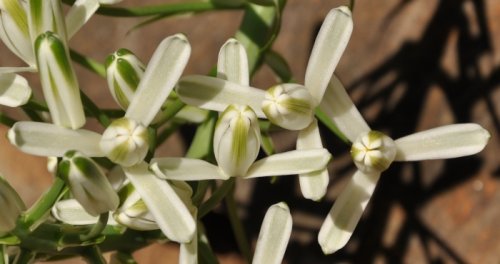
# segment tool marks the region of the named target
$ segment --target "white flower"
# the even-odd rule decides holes
[[[124,118],[116,120],[114,124],[110,125],[104,135],[109,133],[111,137],[105,137],[91,131],[81,129],[73,130],[54,125],[34,122],[18,122],[9,130],[8,135],[9,141],[23,151],[34,155],[62,157],[67,150],[76,150],[90,157],[123,157],[115,153],[116,149],[126,150],[125,158],[116,158],[116,162],[121,162],[127,176],[141,196],[162,230],[172,240],[180,242],[190,242],[195,230],[195,222],[168,182],[157,178],[154,174],[150,173],[142,160],[147,149],[142,130],[148,126],[175,85],[187,63],[190,53],[190,47],[189,43],[184,35],[178,34],[167,38],[162,41],[153,55],[140,82],[135,95],[128,108]],[[117,129],[123,123],[127,128],[123,139],[120,133],[121,129]],[[123,142],[138,145],[134,147],[123,147]],[[112,137],[116,138],[114,142],[108,142]]]
[[[411,161],[433,159],[444,159],[472,155],[482,150],[486,144],[490,136],[488,132],[477,124],[459,124],[444,126],[417,133],[394,140],[383,134],[370,129],[352,102],[340,81],[334,76],[331,81],[320,108],[329,115],[342,133],[352,142],[351,154],[358,169],[348,184],[339,196],[325,220],[319,233],[318,240],[325,254],[333,253],[344,246],[348,241],[371,197],[382,172],[388,168],[393,161]]]

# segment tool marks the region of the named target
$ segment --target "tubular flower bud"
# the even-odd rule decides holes
[[[392,139],[380,132],[376,131],[368,131],[370,132],[365,132],[359,135],[358,139],[352,144],[351,150],[351,154],[355,163],[359,170],[366,173],[377,172],[381,172],[387,169],[394,160],[396,155],[396,145]]]
[[[0,38],[9,49],[15,54],[29,65],[34,67],[36,63],[29,31],[27,13],[27,7],[25,1],[13,0],[2,0],[0,3]]]
[[[126,167],[134,165],[143,160],[147,153],[149,146],[149,139],[146,127],[131,119],[125,118],[121,118],[112,122],[103,134],[100,143],[100,147],[107,157],[116,163]]]
[[[75,73],[71,63],[68,50],[58,36],[51,32],[46,32],[38,37],[35,43],[35,49],[43,92],[54,123],[61,126],[76,129],[84,125],[85,121],[85,117],[81,100],[79,88]]]
[[[9,232],[16,227],[16,221],[21,212],[25,210],[25,206],[21,199],[17,193],[9,184],[4,178],[0,176],[0,208],[2,208],[2,213],[0,216],[0,236],[4,233]]]
[[[129,184],[120,190],[119,194],[124,202],[120,207],[113,215],[114,219],[119,223],[123,225],[132,229],[139,230],[155,230],[159,229],[153,216],[141,198],[139,194],[135,189],[132,184]]]
[[[299,130],[305,128],[312,122],[314,115],[314,105],[312,96],[305,87],[297,84],[282,84],[270,88],[266,93],[265,98],[262,104],[262,110],[270,121],[277,125],[290,130]]]
[[[66,34],[66,30],[65,19],[63,15],[62,8],[60,0],[29,0],[29,17],[28,15],[29,22],[29,26],[31,38],[33,42],[42,34],[48,31],[56,33],[65,44],[67,39]]]
[[[122,109],[126,110],[128,107],[132,99],[145,70],[145,65],[130,51],[126,49],[120,49],[106,58],[106,71],[108,86],[113,97]]]
[[[119,204],[119,199],[117,194],[114,190],[103,172],[97,164],[91,159],[75,151],[68,151],[63,158],[59,165],[58,170],[58,175],[66,181],[74,197],[91,216],[96,216],[106,212],[116,210]]]
[[[260,146],[260,131],[255,113],[250,107],[246,106],[230,105],[221,115],[216,125],[214,136],[214,154],[220,168],[229,176],[244,176],[250,166],[256,160]]]

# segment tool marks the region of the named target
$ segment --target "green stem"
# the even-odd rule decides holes
[[[228,216],[239,248],[244,258],[246,259],[247,263],[252,263],[252,255],[250,249],[250,247],[247,236],[241,221],[237,214],[237,208],[236,203],[234,199],[234,184],[229,193],[225,197],[225,201],[228,212]]]
[[[107,224],[109,216],[109,212],[107,212],[100,215],[97,223],[95,223],[87,234],[81,235],[80,234],[80,239],[83,241],[91,240],[91,239],[95,238],[100,235],[105,228]]]
[[[99,247],[97,246],[94,246],[90,247],[86,250],[84,255],[83,255],[87,263],[92,264],[105,264],[107,263],[103,256]]]
[[[186,104],[179,99],[175,99],[172,103],[169,103],[165,110],[161,112],[160,113],[158,118],[160,119],[156,120],[155,125],[157,127],[158,127],[168,121],[176,115]]]
[[[330,131],[336,135],[344,142],[348,144],[350,144],[350,143],[346,136],[338,129],[329,116],[322,111],[318,108],[317,108],[315,112],[316,119],[317,117]]]
[[[28,117],[33,121],[39,122],[43,122],[44,121],[42,117],[35,111],[30,108],[29,108],[25,106],[21,106],[21,108]]]
[[[23,248],[21,248],[20,253],[16,257],[13,263],[14,264],[27,264],[32,263],[33,259],[34,260],[36,253],[33,251]]]
[[[111,263],[115,263],[132,264],[137,264],[132,255],[130,252],[116,251],[111,257]]]
[[[1,112],[0,113],[0,124],[2,124],[8,127],[11,127],[18,121]]]
[[[202,123],[198,126],[192,142],[187,152],[186,157],[191,158],[206,159],[212,155],[213,145],[213,135],[215,128],[215,126],[218,116],[217,112],[210,112],[208,118]]]
[[[221,202],[235,184],[235,178],[230,178],[221,185],[206,202],[201,205],[199,211],[199,218],[201,219]]]
[[[48,107],[44,104],[36,101],[31,98],[25,105],[26,107],[31,109],[35,111],[49,112],[49,111]]]
[[[70,52],[70,56],[72,60],[78,63],[89,70],[97,74],[102,77],[106,77],[106,73],[104,65],[98,62],[97,61],[83,55],[71,49]]]
[[[8,260],[7,247],[6,245],[0,245],[0,264],[8,264]]]
[[[200,263],[204,263],[217,264],[219,263],[217,258],[214,253],[207,238],[204,226],[203,226],[202,222],[198,221],[198,237],[199,235],[198,242],[198,251]]]
[[[95,117],[99,122],[99,123],[105,127],[109,126],[111,122],[108,116],[102,111],[100,109],[83,91],[80,91],[82,102],[85,108],[91,116]]]
[[[22,215],[20,220],[22,227],[26,230],[32,230],[35,224],[37,223],[46,216],[65,189],[65,182],[57,176],[54,182],[49,190],[41,196],[41,198],[26,212]]]
[[[194,195],[192,199],[193,203],[196,207],[199,207],[203,201],[203,200],[210,185],[210,181],[204,180],[206,181],[198,181],[197,184],[197,188]]]

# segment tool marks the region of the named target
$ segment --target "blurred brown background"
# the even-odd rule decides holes
[[[287,201],[294,217],[293,236],[285,257],[287,263],[500,263],[500,195],[499,142],[500,118],[500,2],[496,0],[357,0],[354,13],[354,32],[347,49],[336,71],[372,128],[388,132],[394,138],[442,125],[469,122],[479,123],[493,135],[484,151],[475,156],[443,161],[397,164],[384,174],[367,211],[346,248],[332,256],[323,256],[316,240],[317,233],[335,198],[355,169],[348,153],[348,147],[325,131],[325,142],[335,158],[331,167],[331,181],[328,196],[318,204],[301,198],[296,177],[283,178],[273,185],[267,179],[238,182],[238,199],[249,236],[255,240],[266,209],[275,202]],[[187,34],[193,48],[192,56],[185,74],[205,74],[216,62],[218,49],[236,30],[243,13],[239,11],[222,11],[166,19],[126,34],[143,19],[95,16],[70,42],[74,49],[102,62],[106,56],[121,47],[129,48],[146,63],[157,44],[166,36],[179,32]],[[282,31],[273,48],[288,60],[297,81],[302,82],[315,34],[328,10],[349,1],[305,0],[289,0],[284,12]],[[21,194],[27,203],[32,203],[50,183],[52,177],[46,172],[44,159],[26,156],[12,148],[2,135],[0,143],[0,171]],[[234,240],[227,229],[228,224],[223,208],[204,218],[209,236],[223,263],[241,263]],[[104,81],[78,66],[80,85],[101,107],[115,107]],[[176,263],[176,247],[172,245],[155,245],[137,253],[139,263]],[[175,134],[161,149],[161,155],[182,155],[185,145],[182,134]],[[254,86],[265,88],[276,82],[268,68],[263,67],[252,82]],[[0,66],[23,65],[2,45],[0,49]],[[175,1],[154,1],[124,0],[120,6],[149,5]],[[288,140],[280,140],[275,143],[281,151],[293,148],[293,133]],[[36,78],[30,78],[30,83],[40,99],[40,88]],[[20,118],[25,118],[11,109],[0,108]],[[5,134],[6,127],[0,127],[0,133]]]

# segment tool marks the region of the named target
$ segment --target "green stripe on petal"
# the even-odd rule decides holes
[[[369,174],[357,171],[348,184],[336,200],[333,206],[325,220],[319,232],[318,241],[322,249],[325,254],[331,254],[344,247],[350,238],[366,207],[374,191],[377,182],[380,176],[380,172],[374,172]]]
[[[127,177],[132,183],[154,217],[158,225],[167,238],[180,243],[186,243],[191,241],[196,232],[196,224],[193,217],[183,202],[171,187],[167,181],[160,179],[148,170],[148,164],[143,162],[132,167],[125,168],[124,170]]]
[[[1,10],[0,13],[0,37],[5,45],[15,54],[33,68],[36,63],[35,57],[34,55],[32,42],[26,24],[26,29],[24,26],[24,22],[21,21],[27,19],[12,15],[8,12]],[[21,13],[23,13],[26,18],[26,13],[23,6],[19,7],[23,9]],[[17,2],[13,5],[19,4],[18,0],[8,0],[10,1]],[[17,10],[19,8],[13,8]],[[23,15],[19,15],[22,17]]]
[[[126,117],[135,120],[145,126],[149,125],[156,115],[179,79],[188,61],[191,50],[190,44],[185,36],[181,34],[177,34],[166,38],[162,41],[154,53],[148,65],[143,77],[126,113]]]
[[[80,92],[75,73],[71,64],[69,54],[65,46],[58,36],[50,32],[46,32],[38,37],[35,43],[35,49],[42,86],[47,103],[54,123],[58,125],[71,128],[76,129],[84,125],[85,121],[85,117],[82,103],[80,97]]]
[[[307,67],[305,77],[305,85],[309,90],[315,101],[315,105],[318,105],[322,100],[323,95],[330,79],[339,61],[341,56],[345,49],[352,33],[353,23],[350,8],[343,6],[331,10],[328,14],[323,23],[315,41]]]
[[[273,205],[268,209],[265,216],[260,230],[252,263],[257,264],[263,263],[270,264],[281,264],[292,230],[292,218],[288,206],[282,202]]]
[[[28,102],[29,98],[31,97],[32,91],[27,82],[26,79],[19,75],[11,73],[6,74],[0,74],[0,105],[3,105],[11,107],[15,107],[23,105]]]
[[[2,8],[4,8],[7,13],[11,16],[17,27],[25,36],[29,36],[28,17],[27,19],[26,9],[22,6],[21,1],[17,0],[2,0],[1,3]]]
[[[24,121],[15,123],[8,133],[8,138],[10,142],[22,151],[31,154],[41,156],[52,156],[61,157],[69,150],[77,150],[87,156],[96,157],[105,156],[99,147],[99,142],[101,138],[100,134],[90,131],[81,129],[75,130],[69,129],[52,124]]]
[[[395,160],[400,161],[409,161],[435,159],[439,159],[452,158],[476,154],[484,148],[490,137],[490,133],[479,125],[470,123],[468,124],[457,124],[440,127],[420,132],[395,140],[397,151]]]

